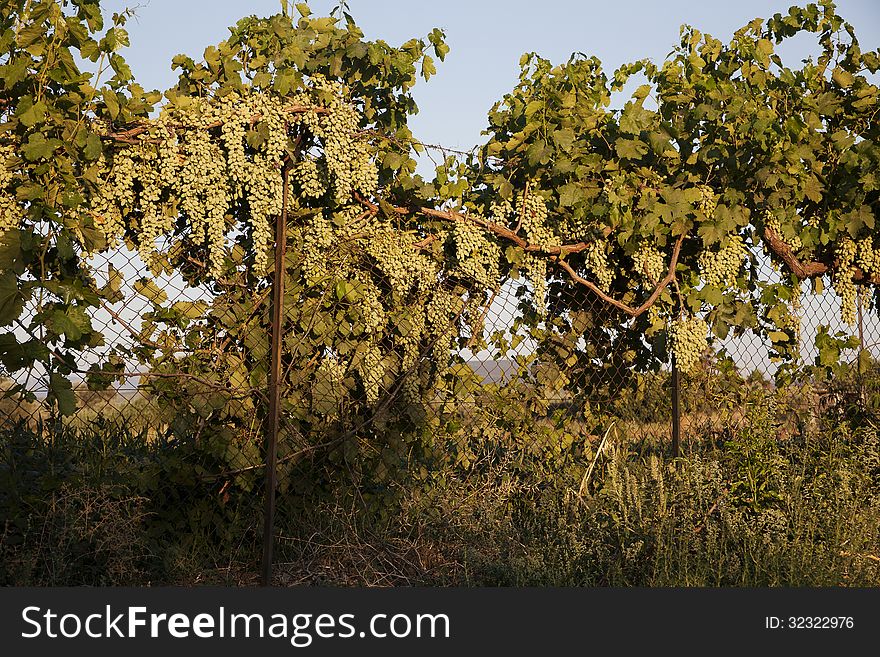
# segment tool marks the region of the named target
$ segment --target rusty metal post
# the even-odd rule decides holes
[[[275,510],[275,501],[277,482],[277,445],[280,426],[282,330],[284,290],[289,167],[285,164],[282,171],[283,179],[283,192],[282,211],[278,216],[276,222],[274,260],[275,258],[271,326],[271,364],[268,381],[269,393],[268,429],[266,441],[264,527],[263,540],[262,575],[261,583],[264,587],[270,585],[272,578]]]
[[[680,456],[680,430],[681,426],[680,405],[680,377],[675,356],[673,355],[672,359],[671,378],[672,421],[672,445],[673,457],[676,458]]]

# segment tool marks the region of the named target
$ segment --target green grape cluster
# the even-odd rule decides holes
[[[291,179],[299,185],[300,191],[303,197],[316,199],[322,197],[327,192],[326,183],[326,172],[320,164],[314,159],[308,158],[295,164],[291,169],[290,173]]]
[[[547,312],[547,262],[545,258],[538,257],[531,254],[525,254],[521,262],[521,267],[527,272],[529,281],[532,287],[532,296],[535,309],[539,316],[545,316]]]
[[[420,351],[419,345],[426,328],[426,314],[422,311],[427,295],[423,293],[418,299],[406,316],[407,323],[410,329],[402,334],[400,340],[402,355],[401,369],[406,370],[414,366],[419,357]]]
[[[15,195],[10,188],[15,177],[9,167],[9,161],[15,155],[14,147],[5,145],[0,147],[0,234],[10,229],[18,226],[19,220],[19,209],[15,199]]]
[[[784,237],[781,224],[777,216],[768,208],[764,213],[764,225],[780,237],[785,239],[787,243],[795,253],[803,250],[803,243],[799,236],[795,235],[792,237]]]
[[[156,258],[157,252],[157,240],[172,229],[174,218],[172,212],[161,204],[163,187],[158,167],[140,167],[138,179],[141,185],[140,198],[141,217],[140,219],[138,248],[140,257],[155,272],[159,266]],[[157,153],[149,152],[144,153],[142,161],[149,162],[158,157]]]
[[[387,322],[385,310],[381,300],[381,292],[370,276],[362,271],[357,271],[352,274],[361,297],[359,307],[365,327],[364,332],[370,334],[380,332]]]
[[[586,263],[588,268],[592,271],[595,276],[600,288],[605,291],[609,291],[614,279],[614,272],[609,264],[607,254],[608,245],[606,241],[602,240],[598,240],[591,243],[586,253]]]
[[[208,246],[210,270],[213,276],[222,275],[226,227],[225,216],[229,206],[228,180],[225,174],[225,156],[219,145],[213,141],[208,131],[197,129],[187,132],[182,144],[186,159],[175,185],[177,194],[180,199],[180,208],[188,219],[194,235],[199,236],[204,235]]]
[[[874,241],[872,237],[860,239],[857,243],[857,254],[855,261],[857,266],[870,276],[874,276],[880,274],[880,249],[876,249],[874,245]]]
[[[237,94],[230,94],[221,99],[220,104],[221,137],[226,153],[226,166],[233,190],[233,198],[237,200],[244,195],[244,187],[249,177],[249,164],[245,146],[246,142],[247,128],[246,121],[251,116],[241,116],[243,102]]]
[[[559,239],[547,225],[548,212],[545,199],[539,194],[525,191],[519,196],[517,209],[521,227],[525,232],[529,244],[545,248],[560,245]]]
[[[650,244],[645,243],[641,245],[633,256],[635,270],[652,284],[657,284],[663,277],[666,271],[666,265],[662,254],[657,248]]]
[[[342,387],[347,370],[347,365],[341,358],[335,355],[327,354],[321,360],[316,371],[323,375],[332,386],[337,387]]]
[[[378,346],[374,343],[369,343],[364,349],[358,370],[363,384],[367,403],[373,405],[378,401],[382,382],[385,375],[382,353]]]
[[[489,210],[491,220],[495,223],[500,224],[506,224],[508,220],[514,212],[513,207],[509,200],[504,200],[491,202]]]
[[[455,249],[458,270],[463,274],[485,288],[493,288],[497,286],[499,278],[499,272],[498,265],[501,253],[498,243],[488,240],[482,230],[474,224],[466,221],[458,221],[452,232]]]
[[[793,344],[795,349],[799,351],[801,336],[801,319],[800,315],[801,307],[801,293],[800,286],[796,286],[793,290],[787,313],[782,316],[778,326],[784,330],[790,330],[794,333],[795,339]]]
[[[670,349],[676,360],[677,367],[683,372],[690,372],[700,360],[708,345],[708,325],[704,320],[696,316],[688,316],[672,322],[669,328]]]
[[[342,241],[356,239],[364,235],[371,235],[373,231],[378,229],[380,225],[372,215],[364,210],[363,206],[357,203],[353,203],[337,209],[333,214],[331,220],[334,225],[338,239]]]
[[[333,226],[322,213],[316,213],[306,225],[303,237],[303,247],[305,255],[303,263],[303,269],[307,285],[317,285],[328,278],[328,263],[326,251],[334,244],[335,240]]]
[[[700,185],[698,189],[700,193],[700,198],[698,204],[699,210],[708,218],[712,218],[717,207],[718,199],[712,188],[706,185]]]
[[[703,279],[707,285],[722,288],[728,288],[736,285],[736,277],[742,268],[744,260],[747,254],[747,249],[740,235],[734,233],[727,236],[718,250],[705,249],[698,255],[698,265]]]
[[[109,164],[103,158],[100,163],[101,172],[99,178],[103,179],[99,186],[98,195],[93,201],[91,211],[96,226],[103,234],[109,248],[117,248],[125,233],[124,218],[130,214],[135,203],[135,183],[138,167],[133,158],[133,150],[116,153]]]
[[[376,232],[371,239],[365,241],[365,250],[378,264],[380,269],[391,285],[392,289],[400,292],[402,297],[408,292],[409,285],[412,281],[406,259],[413,249],[407,249],[405,244],[398,233],[387,226],[383,226],[383,230]]]
[[[317,96],[321,99],[328,113],[307,112],[294,118],[293,122],[301,122],[316,137],[320,139],[323,145],[324,165],[337,203],[344,204],[350,201],[355,190],[367,195],[374,193],[378,187],[378,170],[368,143],[364,140],[359,140],[356,135],[360,124],[360,118],[354,107],[344,102],[347,88],[339,82],[329,81],[321,75],[313,75],[310,81]],[[312,104],[312,98],[302,100]]]
[[[283,184],[280,162],[287,150],[290,124],[308,130],[323,150],[319,157],[309,157],[293,166],[289,208],[299,207],[300,199],[319,199],[332,189],[334,201],[344,208],[354,206],[353,193],[374,194],[378,185],[378,170],[367,140],[357,138],[360,117],[353,106],[345,101],[345,86],[316,75],[310,79],[310,87],[289,97],[293,104],[323,110],[289,113],[276,95],[259,93],[244,95],[235,92],[208,98],[191,98],[187,103],[167,104],[140,143],[120,150],[101,166],[99,190],[89,210],[111,248],[117,246],[129,228],[134,232],[142,258],[147,262],[155,261],[158,237],[171,230],[176,213],[188,219],[192,236],[206,240],[210,274],[221,277],[226,265],[227,236],[237,209],[244,203],[253,245],[253,271],[265,275],[272,241],[272,223],[283,207]],[[318,234],[318,244],[327,249],[327,233]],[[341,210],[355,218],[354,209]]]
[[[456,311],[455,304],[455,298],[449,293],[442,289],[438,289],[432,295],[426,307],[426,317],[427,323],[434,334],[443,334],[447,332],[452,324],[452,319]]]
[[[854,325],[856,320],[856,285],[853,279],[854,273],[853,265],[857,255],[857,244],[849,238],[843,238],[836,246],[835,252],[837,263],[832,279],[833,287],[836,293],[840,298],[840,309],[842,321],[849,325]]]

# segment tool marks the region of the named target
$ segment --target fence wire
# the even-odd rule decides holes
[[[367,289],[337,287],[331,271],[325,284],[285,291],[281,324],[272,325],[272,281],[242,279],[224,284],[196,284],[205,265],[193,257],[182,270],[157,275],[132,252],[121,250],[93,258],[88,264],[99,286],[113,288],[108,300],[89,312],[89,323],[104,339],[71,351],[46,344],[69,364],[74,410],[64,414],[50,392],[48,373],[39,367],[0,372],[0,432],[5,580],[47,583],[83,582],[83,569],[92,569],[86,583],[139,583],[155,571],[178,583],[257,582],[259,560],[269,541],[276,546],[274,580],[279,583],[323,582],[328,551],[363,569],[393,558],[377,547],[325,545],[320,535],[301,531],[322,500],[333,499],[343,506],[390,510],[402,489],[447,477],[465,482],[472,472],[507,477],[529,459],[544,464],[549,478],[557,464],[593,462],[604,434],[612,427],[637,449],[672,456],[672,369],[639,366],[615,326],[602,323],[609,310],[600,299],[578,295],[580,306],[568,309],[568,324],[553,335],[538,335],[519,320],[528,309],[526,283],[513,280],[486,294],[478,317],[461,308],[447,313],[448,333],[408,340],[416,318],[399,313],[373,353],[364,350],[363,329],[352,310],[366,303]],[[821,408],[841,395],[864,399],[859,378],[831,383],[807,377],[777,389],[773,378],[779,366],[764,340],[748,333],[713,342],[695,371],[681,374],[679,418],[682,454],[701,441],[723,442],[747,422],[747,401],[757,395],[774,395],[781,408],[780,440],[805,433]],[[815,338],[820,326],[854,335],[863,351],[877,352],[880,328],[875,312],[860,308],[858,327],[840,325],[838,299],[829,292],[805,296],[801,311],[801,363],[816,361]],[[271,336],[280,339],[280,394],[274,491],[265,486],[270,428]],[[39,341],[40,299],[33,300],[13,331],[18,342]],[[351,329],[351,341],[314,346],[328,318]],[[263,499],[276,500],[275,520],[264,534]],[[580,311],[588,321],[577,326],[570,316]],[[859,356],[856,349],[843,352],[843,361]],[[343,507],[339,516],[353,522]]]

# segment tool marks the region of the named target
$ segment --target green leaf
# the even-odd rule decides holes
[[[133,285],[136,293],[144,297],[154,304],[158,305],[166,302],[168,298],[166,293],[152,280],[145,278],[139,278]]]
[[[783,331],[769,331],[767,335],[773,343],[780,343],[789,342],[790,338],[789,334]]]
[[[17,278],[13,272],[6,272],[0,276],[0,326],[8,325],[18,318],[23,310],[25,300],[21,292],[18,287]]]
[[[805,196],[814,203],[820,202],[822,198],[823,186],[815,176],[810,176],[805,183],[803,189]]]
[[[563,207],[572,207],[579,201],[583,199],[584,195],[583,191],[576,183],[569,183],[559,188],[559,204]]]
[[[208,307],[204,301],[180,301],[173,304],[172,309],[188,319],[192,320],[196,320],[204,317]]]
[[[96,134],[92,133],[87,136],[85,147],[82,151],[87,160],[95,160],[100,156],[103,150],[103,146],[100,137]]]
[[[634,139],[625,139],[621,138],[616,140],[615,145],[615,149],[619,157],[634,160],[641,159],[648,151],[648,146],[642,141]]]
[[[59,412],[65,416],[71,415],[76,411],[77,403],[75,394],[73,390],[71,382],[61,374],[53,372],[50,376],[48,399],[50,403],[54,400],[57,404]]]
[[[436,74],[437,71],[432,58],[427,55],[425,55],[422,62],[422,70],[421,72],[423,77],[426,81],[430,79],[431,76]]]
[[[48,359],[48,348],[41,342],[35,339],[30,340],[20,344],[13,333],[2,333],[0,337],[0,362],[7,372],[15,372],[30,366],[36,361]]]
[[[852,74],[837,66],[832,72],[832,79],[840,86],[844,88],[850,87],[854,83],[854,78]]]
[[[45,103],[40,101],[35,104],[21,104],[26,107],[22,112],[20,106],[17,115],[22,124],[28,127],[32,127],[45,119],[47,107]]]
[[[555,131],[551,134],[553,140],[561,150],[568,152],[576,138],[574,131],[571,128],[567,127]]]
[[[40,159],[50,159],[56,149],[62,145],[59,139],[46,139],[42,133],[34,133],[28,138],[28,142],[22,146],[22,153],[28,161],[36,161]]]
[[[74,342],[78,341],[86,334],[91,333],[92,328],[90,320],[83,307],[77,306],[70,306],[66,308],[53,310],[47,321],[47,326],[58,335],[64,335],[69,341]]]
[[[112,303],[118,302],[124,300],[124,296],[121,290],[124,279],[121,273],[114,267],[112,263],[108,263],[108,282],[100,288],[99,292],[103,297]]]
[[[116,92],[106,87],[102,92],[102,96],[105,104],[111,117],[111,119],[116,120],[120,113],[120,104]]]

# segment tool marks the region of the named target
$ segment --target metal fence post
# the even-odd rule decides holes
[[[681,423],[680,408],[680,377],[675,356],[673,354],[671,369],[671,381],[672,421],[672,445],[673,457],[676,458],[680,455],[680,428]]]
[[[275,504],[275,498],[277,483],[277,445],[280,426],[282,333],[286,242],[289,168],[286,162],[282,169],[283,183],[283,193],[282,210],[276,221],[274,258],[275,260],[271,325],[271,364],[268,383],[269,387],[269,400],[268,429],[266,441],[264,526],[263,541],[262,575],[261,584],[266,587],[271,584],[273,565],[273,551]]]

